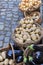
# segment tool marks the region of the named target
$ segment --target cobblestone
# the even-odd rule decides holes
[[[6,36],[10,37],[11,36],[11,32],[9,31],[10,32],[6,32]]]
[[[5,32],[4,31],[0,31],[0,35],[5,35]]]
[[[0,30],[3,30],[4,29],[4,25],[0,25]]]
[[[0,48],[3,47],[3,41],[0,41]]]
[[[4,38],[4,35],[0,35],[0,40],[1,42]]]
[[[7,47],[9,43],[5,42],[7,43],[4,43],[3,47],[6,48]]]
[[[0,25],[4,25],[4,23],[2,22],[0,22]]]
[[[5,13],[5,12],[1,12],[1,16],[6,14]]]
[[[5,37],[4,41],[5,43],[9,43],[10,39],[9,37]]]
[[[9,27],[5,27],[5,31],[10,31],[10,28]]]

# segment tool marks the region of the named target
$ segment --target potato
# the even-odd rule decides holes
[[[28,34],[29,33],[25,31],[23,34],[24,35],[26,35],[27,37]]]
[[[19,34],[15,34],[15,37],[19,37]]]
[[[19,42],[22,44],[23,43],[23,39],[19,39]]]
[[[41,38],[40,37],[39,34],[36,34],[37,39]]]
[[[7,58],[6,60],[5,58],[4,65],[8,65],[9,64],[9,60]]]
[[[34,25],[33,23],[33,27],[36,27],[35,23]]]
[[[22,31],[24,34],[26,30],[24,29]]]
[[[22,19],[20,22],[20,24],[24,24],[24,20]]]
[[[6,52],[5,51],[1,53],[1,54],[4,60],[6,57]]]
[[[20,30],[18,29],[20,28],[16,28],[16,31]]]
[[[9,65],[12,65],[14,62],[11,58],[9,61]]]
[[[27,35],[24,35],[23,38],[23,40],[26,40],[27,39]]]
[[[25,5],[26,5],[27,8],[29,5],[28,1]]]
[[[0,65],[3,65],[5,63],[1,62],[0,61]]]
[[[28,30],[30,29],[26,28],[26,32],[28,32]]]
[[[22,38],[22,34],[20,34],[19,37]]]
[[[31,38],[29,34],[28,35],[29,40]]]
[[[28,24],[28,23],[27,19],[24,23],[27,24]]]
[[[21,31],[24,29],[21,27],[18,29]]]
[[[28,38],[26,41],[26,42],[30,42],[31,40],[31,38]]]
[[[34,31],[36,30],[36,27],[31,27],[31,30]]]
[[[34,22],[31,18],[31,21],[28,22],[31,24],[35,23]]]
[[[32,24],[29,24],[25,26],[28,28],[31,28]]]
[[[3,58],[0,54],[0,61],[3,61]]]
[[[17,31],[17,34],[20,34],[20,31]]]
[[[29,33],[33,31],[32,30],[31,27],[28,31]]]
[[[26,24],[23,24],[22,27],[25,28],[26,26]]]
[[[31,35],[35,33],[33,30],[31,33],[30,31],[30,35]]]
[[[23,40],[20,38],[21,39],[17,38],[16,39],[17,41],[21,43],[23,43]]]
[[[36,33],[40,34],[38,33],[40,33],[40,29],[37,28],[35,32]]]
[[[36,41],[36,35],[34,34],[32,34],[31,37],[33,41]]]

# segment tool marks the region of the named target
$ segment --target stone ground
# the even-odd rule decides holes
[[[18,19],[19,21],[22,17],[23,19],[23,13],[19,10],[18,5],[21,0],[0,0],[0,47],[4,47],[8,45],[8,43],[14,43],[11,38],[11,35],[14,30],[14,29],[17,25]],[[43,12],[42,6],[43,7],[42,5],[41,9],[42,11],[40,12]],[[43,26],[43,25],[42,24],[42,26]]]

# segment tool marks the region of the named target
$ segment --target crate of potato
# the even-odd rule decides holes
[[[31,17],[34,21],[35,22],[40,24],[42,20],[41,17],[41,13],[36,11],[29,14],[28,12],[23,13],[25,14],[23,15],[26,17],[30,16],[28,17]]]
[[[42,32],[43,30],[40,25],[36,23],[29,17],[21,19],[20,23],[16,28],[12,34],[12,38],[17,44],[18,45],[22,47],[26,47],[31,44],[37,44],[41,39],[43,37]]]
[[[41,4],[41,0],[22,0],[20,4],[19,5],[19,9],[24,12],[29,11],[29,12],[36,11],[34,10],[40,9]]]
[[[11,44],[10,44],[8,48],[4,48],[0,49],[0,65],[15,65],[14,55],[13,50],[13,48]],[[12,56],[10,55],[9,50],[12,50]]]

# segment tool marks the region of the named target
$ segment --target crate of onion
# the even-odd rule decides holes
[[[18,45],[22,47],[26,47],[31,44],[38,44],[38,43],[41,39],[43,36],[43,30],[41,26],[33,21],[31,18],[32,17],[28,17],[21,19],[21,20],[19,24],[16,28],[12,34],[12,37],[13,39],[17,44]]]

